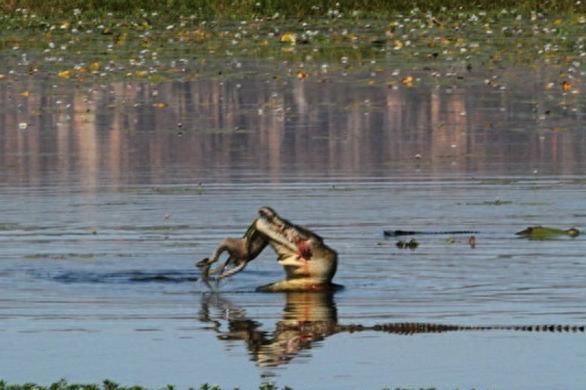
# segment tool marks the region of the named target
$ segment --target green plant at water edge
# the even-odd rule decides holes
[[[137,385],[129,386],[124,386],[107,379],[102,382],[102,384],[70,384],[64,378],[47,386],[35,384],[36,383],[12,384],[7,384],[5,380],[0,380],[0,390],[152,390],[150,388]],[[280,388],[274,384],[270,383],[264,383],[259,386],[259,390],[294,390],[287,386]],[[223,390],[222,387],[215,385],[210,385],[206,383],[196,388],[191,388],[188,390]],[[177,390],[177,387],[173,385],[168,385],[164,387],[156,390]]]

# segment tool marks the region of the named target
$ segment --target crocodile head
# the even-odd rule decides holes
[[[326,245],[321,237],[306,228],[296,225],[281,217],[272,209],[268,207],[264,207],[259,210],[259,217],[255,223],[256,230],[265,236],[271,246],[278,255],[278,263],[284,267],[286,274],[285,280],[258,288],[263,291],[330,290],[339,287],[331,283],[337,268],[337,253]]]

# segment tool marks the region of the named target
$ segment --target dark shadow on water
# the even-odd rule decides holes
[[[53,280],[63,283],[93,283],[116,284],[145,283],[179,283],[194,282],[199,280],[194,274],[190,273],[174,271],[160,271],[156,272],[138,271],[127,271],[103,273],[91,272],[70,271],[62,273],[54,277]]]

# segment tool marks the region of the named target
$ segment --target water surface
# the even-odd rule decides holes
[[[365,76],[326,75],[321,79],[273,79],[273,65],[253,63],[246,76],[153,85],[134,81],[75,87],[33,79],[0,84],[0,341],[0,376],[10,382],[99,381],[107,377],[126,384],[195,386],[205,382],[249,388],[267,380],[297,388],[381,388],[385,386],[434,386],[440,388],[578,388],[586,386],[583,332],[462,331],[421,333],[369,331],[351,332],[341,326],[412,322],[469,325],[586,324],[584,236],[540,241],[521,240],[513,233],[538,223],[562,228],[586,226],[586,160],[582,97],[543,89],[552,71],[510,69],[506,90],[481,83],[424,83],[414,88],[367,84]],[[198,279],[193,262],[211,254],[220,238],[242,235],[261,206],[270,205],[288,219],[313,229],[338,251],[340,262],[336,282],[347,287],[336,295],[254,293],[254,287],[280,279],[283,273],[269,249],[213,295]],[[397,249],[395,239],[383,238],[382,230],[476,230],[476,248],[468,246],[468,236],[422,235],[416,250]]]

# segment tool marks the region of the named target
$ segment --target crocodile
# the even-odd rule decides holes
[[[478,231],[455,230],[435,231],[421,231],[399,230],[384,230],[383,235],[387,237],[405,236],[414,235],[457,235],[474,234],[478,234]]]
[[[249,262],[255,259],[266,246],[270,246],[277,255],[277,261],[284,269],[287,276],[283,280],[258,287],[257,291],[271,292],[292,291],[318,291],[335,290],[343,287],[331,282],[337,270],[337,253],[323,242],[323,238],[306,228],[292,223],[281,217],[271,207],[263,207],[258,211],[259,217],[254,220],[242,238],[227,238],[221,241],[211,258],[206,258],[195,264],[201,268],[204,280],[209,280],[209,275],[215,275],[216,281],[233,275],[243,270]],[[228,251],[229,257],[222,266],[212,270],[211,265],[220,259],[222,253]]]
[[[515,235],[522,237],[537,239],[547,239],[565,235],[571,237],[576,237],[580,235],[580,231],[574,227],[567,229],[562,229],[543,226],[539,225],[529,227],[521,231],[515,233]],[[408,236],[415,235],[471,235],[478,234],[480,231],[466,230],[446,230],[428,231],[406,230],[384,230],[382,234],[386,237]]]
[[[213,324],[212,328],[217,334],[218,339],[225,341],[244,341],[253,361],[263,367],[273,367],[286,364],[301,352],[312,348],[316,342],[322,341],[331,336],[342,333],[372,332],[408,336],[423,334],[442,334],[450,332],[484,332],[573,333],[580,334],[585,332],[585,325],[556,324],[540,325],[466,325],[418,322],[393,322],[368,325],[357,323],[342,324],[338,322],[337,313],[333,292],[286,292],[285,303],[282,315],[272,332],[267,331],[260,322],[248,317],[245,310],[217,294],[203,294],[198,320]],[[221,326],[227,320],[226,327]]]
[[[537,240],[544,240],[558,237],[563,236],[568,236],[574,238],[580,235],[580,231],[574,227],[564,230],[557,228],[546,227],[539,225],[537,226],[532,226],[525,229],[516,233],[515,234],[521,237],[526,238]]]

